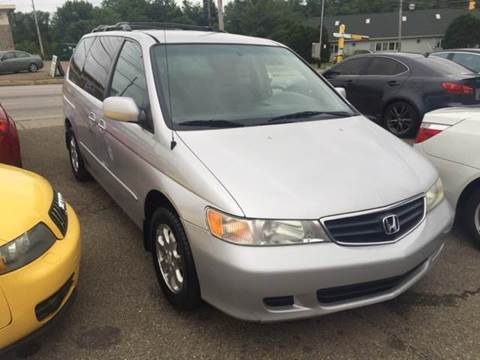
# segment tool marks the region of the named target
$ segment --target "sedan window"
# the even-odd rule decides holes
[[[4,60],[12,59],[15,58],[15,54],[13,52],[10,52],[6,53],[3,57]]]
[[[336,65],[327,72],[334,75],[360,75],[365,67],[369,64],[369,58],[363,57],[361,58],[354,58],[346,60],[340,64]]]
[[[407,67],[401,63],[395,60],[388,58],[379,57],[377,58],[373,58],[370,64],[366,70],[364,74],[367,75],[376,75],[391,76],[400,74],[409,70]]]
[[[31,56],[28,53],[24,52],[17,52],[15,53],[17,58],[26,58]]]
[[[454,53],[453,58],[452,60],[457,63],[479,74],[480,70],[480,56],[476,54],[470,53]]]

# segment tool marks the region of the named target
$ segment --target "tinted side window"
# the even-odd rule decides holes
[[[107,87],[108,76],[118,50],[122,42],[122,38],[113,36],[103,36],[101,37],[97,37],[95,41],[92,45],[88,54],[84,67],[83,75],[84,83],[84,89],[93,96],[103,101],[106,85]]]
[[[11,59],[15,58],[15,54],[13,52],[10,52],[6,53],[3,57],[3,59]]]
[[[136,103],[139,108],[145,110],[148,106],[148,97],[143,60],[142,52],[140,47],[131,41],[126,41],[120,53],[116,67],[113,74],[109,96],[116,96],[131,97]]]
[[[395,60],[387,58],[373,58],[372,61],[366,70],[364,75],[385,75],[390,76],[399,74],[408,70],[406,66]]]
[[[356,59],[349,59],[338,65],[333,67],[329,72],[334,74],[341,75],[359,75],[362,71],[367,63],[368,63],[368,59],[366,58],[358,58]]]
[[[447,59],[450,54],[448,53],[435,53],[433,54],[430,55],[433,56],[444,58]]]
[[[81,40],[78,44],[72,57],[69,72],[69,79],[78,86],[83,87],[82,73],[87,53],[94,39],[95,38],[88,38]]]
[[[24,58],[29,57],[31,56],[27,53],[23,52],[16,52],[16,57],[19,58]]]
[[[475,72],[480,72],[480,55],[478,55],[470,53],[454,53],[453,57],[453,61]]]

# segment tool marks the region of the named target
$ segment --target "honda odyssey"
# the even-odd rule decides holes
[[[81,39],[72,58],[64,86],[64,100],[66,139],[73,174],[80,182],[93,177],[144,232],[145,248],[151,251],[155,271],[166,298],[178,309],[193,309],[204,301],[237,318],[255,321],[275,321],[308,317],[344,310],[392,299],[416,283],[431,267],[444,245],[444,235],[451,227],[452,211],[443,194],[442,184],[434,167],[407,145],[361,115],[327,82],[290,49],[274,41],[169,24],[120,23],[112,26],[101,26]]]

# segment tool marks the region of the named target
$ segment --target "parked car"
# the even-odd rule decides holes
[[[467,108],[459,108],[443,109],[431,112],[425,115],[424,119],[417,138],[415,147],[435,164],[439,171],[445,187],[445,192],[452,205],[457,209],[456,214],[457,219],[468,231],[478,246],[480,246],[480,160],[478,156],[480,152],[480,107],[469,107]]]
[[[6,351],[17,343],[51,322],[61,310],[70,302],[78,281],[80,257],[80,235],[78,219],[73,210],[63,199],[61,194],[53,190],[49,183],[38,175],[18,168],[0,164],[0,199],[0,272],[0,350]]]
[[[458,64],[436,57],[427,57],[418,54],[396,53],[383,53],[379,54],[361,55],[350,58],[326,71],[324,75],[334,86],[346,88],[347,98],[360,112],[381,125],[399,137],[410,137],[415,135],[422,120],[424,113],[439,108],[480,103],[480,77]]]
[[[445,58],[465,67],[475,73],[480,73],[480,49],[453,49],[449,50],[443,50],[429,54],[431,55],[428,56]]]
[[[252,321],[275,321],[320,315],[392,299],[417,282],[431,267],[443,247],[443,236],[450,228],[452,210],[444,197],[441,183],[433,166],[409,146],[361,116],[334,88],[288,48],[271,40],[179,27],[171,31],[167,25],[122,24],[102,28],[82,38],[73,56],[64,85],[64,101],[66,140],[73,174],[81,181],[93,176],[145,233],[145,246],[152,251],[153,264],[161,287],[168,300],[179,309],[194,309],[202,299],[230,315]]]
[[[4,108],[0,104],[0,163],[4,163],[20,167],[22,166],[19,139],[17,131],[15,122],[7,113]]]
[[[0,73],[14,73],[24,71],[35,72],[44,67],[42,59],[39,55],[33,55],[23,51],[0,51]]]

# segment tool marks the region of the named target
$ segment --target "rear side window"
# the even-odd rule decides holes
[[[420,58],[415,61],[422,65],[422,67],[416,66],[415,71],[420,74],[424,75],[426,74],[433,75],[460,75],[458,74],[468,75],[472,74],[472,70],[467,69],[467,68],[452,61],[437,57],[429,57],[427,58]]]
[[[368,58],[357,58],[355,59],[349,59],[338,65],[333,67],[329,72],[338,75],[360,75],[363,70],[368,63]]]
[[[100,100],[104,100],[104,95],[107,84],[109,73],[117,53],[122,41],[122,38],[113,36],[103,36],[101,37],[97,37],[95,41],[92,45],[89,52],[85,63],[83,72],[84,84],[84,89],[93,96]]]
[[[376,75],[391,76],[400,74],[408,70],[406,66],[399,62],[395,60],[388,58],[382,58],[372,58],[371,62],[367,68],[364,74],[367,75]]]
[[[452,60],[461,65],[479,74],[480,70],[480,55],[469,53],[455,53],[453,54],[453,58]]]
[[[447,59],[449,55],[449,53],[445,53],[445,52],[443,53],[434,53],[430,55],[432,56],[439,57]]]
[[[95,38],[89,37],[91,38],[86,38],[80,41],[77,46],[74,54],[71,61],[69,72],[69,79],[78,86],[83,87],[82,73],[86,58],[87,53],[94,39]]]
[[[31,56],[27,53],[23,52],[16,52],[16,57],[19,58],[24,58],[29,57]]]
[[[143,60],[142,52],[140,47],[131,41],[126,41],[122,49],[118,58],[117,64],[113,73],[110,92],[110,96],[130,97],[134,100],[139,108],[145,110],[148,106],[148,97]]]

